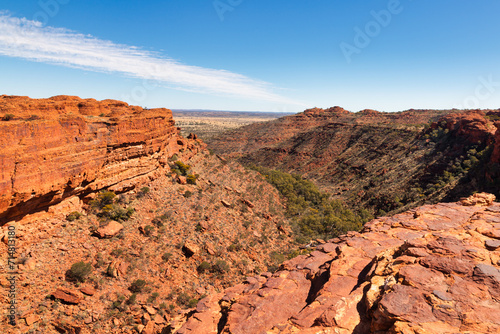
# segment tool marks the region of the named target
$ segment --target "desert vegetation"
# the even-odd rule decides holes
[[[294,222],[296,236],[298,241],[302,242],[306,241],[310,238],[319,238],[328,239],[350,231],[358,231],[362,228],[363,224],[374,217],[365,209],[352,210],[339,200],[331,200],[329,194],[319,191],[315,184],[304,179],[299,175],[294,175],[283,172],[262,167],[253,166],[251,168],[261,173],[266,180],[278,189],[279,193],[287,200],[287,216]]]

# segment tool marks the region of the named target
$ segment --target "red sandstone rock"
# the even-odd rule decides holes
[[[486,249],[485,242],[487,237],[474,231],[476,226],[493,227],[500,223],[500,212],[496,209],[497,203],[491,203],[487,206],[481,205],[467,206],[456,204],[429,205],[389,218],[377,219],[366,224],[362,234],[352,233],[320,245],[311,254],[299,256],[284,263],[281,270],[261,281],[262,277],[248,277],[244,283],[205,299],[177,333],[194,333],[215,332],[215,325],[219,322],[219,331],[230,333],[452,333],[464,332],[485,333],[500,332],[500,264],[493,255],[497,252]],[[469,197],[465,203],[473,203],[479,196]],[[227,314],[227,319],[222,319],[222,314]],[[482,195],[478,198],[491,198]]]
[[[31,314],[26,317],[25,320],[27,326],[31,326],[34,323],[38,322],[40,319],[41,318],[37,315]]]
[[[117,222],[112,220],[105,226],[97,229],[96,233],[98,237],[103,238],[110,238],[116,235],[123,229],[123,225]]]
[[[460,201],[462,205],[469,205],[467,206],[474,205],[484,205],[488,206],[491,205],[496,198],[496,196],[492,194],[482,193],[476,193],[471,196]]]
[[[68,197],[95,191],[112,186],[110,190],[118,191],[133,188],[135,184],[157,172],[161,166],[165,166],[169,157],[183,149],[188,149],[194,152],[202,148],[196,140],[186,140],[181,138],[172,118],[172,112],[167,109],[144,109],[118,101],[110,100],[99,101],[68,96],[58,96],[48,99],[30,99],[26,97],[8,96],[2,95],[0,99],[0,115],[9,113],[16,116],[14,120],[0,122],[0,223],[49,207]],[[40,118],[29,118],[36,113]]]
[[[200,248],[194,242],[187,240],[189,241],[186,241],[183,247],[183,250],[186,255],[190,257],[200,252]]]
[[[93,296],[96,292],[96,290],[90,287],[83,287],[79,289],[81,290],[80,291],[84,294],[89,296]]]
[[[53,297],[55,298],[71,304],[77,304],[81,302],[83,298],[83,294],[82,293],[78,291],[60,287],[53,293]]]

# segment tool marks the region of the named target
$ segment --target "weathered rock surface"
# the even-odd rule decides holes
[[[217,295],[208,296],[199,303],[195,311],[177,333],[422,333],[500,333],[500,252],[485,246],[492,238],[488,231],[500,228],[500,202],[487,205],[462,205],[458,203],[428,205],[395,216],[376,219],[366,224],[361,233],[352,232],[321,245],[308,255],[302,255],[286,262],[272,275],[250,277],[242,284],[232,287]]]
[[[14,118],[0,123],[0,222],[5,222],[44,209],[74,195],[82,196],[104,188],[110,188],[115,191],[133,188],[135,183],[154,175],[168,160],[174,154],[182,150],[196,152],[202,145],[198,140],[180,138],[179,129],[175,127],[171,111],[167,109],[145,109],[114,100],[99,101],[68,96],[58,96],[47,99],[31,99],[27,97],[9,96],[2,95],[0,99],[0,115],[13,114]]]

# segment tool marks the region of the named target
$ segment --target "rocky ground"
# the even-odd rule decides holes
[[[361,233],[353,232],[320,245],[308,255],[299,256],[284,263],[278,272],[250,277],[243,283],[201,300],[187,322],[175,333],[406,333],[500,333],[500,203],[492,203],[493,195],[479,194],[461,203],[445,203],[425,206],[395,216],[376,219],[367,224]]]
[[[47,213],[34,214],[17,223],[10,223],[4,226],[5,236],[2,251],[1,299],[4,306],[8,304],[6,275],[8,226],[15,226],[17,235],[17,293],[19,318],[17,326],[11,327],[3,317],[0,325],[2,333],[51,333],[56,331],[71,333],[134,333],[145,327],[144,333],[153,333],[169,324],[175,326],[177,318],[204,296],[220,292],[224,288],[240,282],[247,276],[265,272],[293,249],[293,243],[283,216],[284,208],[275,189],[265,182],[257,173],[247,171],[237,164],[224,162],[205,151],[185,161],[199,177],[196,185],[184,184],[168,168],[163,176],[138,186],[136,190],[120,195],[122,206],[135,208],[135,212],[129,220],[107,225],[85,210],[78,198],[68,199]],[[92,264],[92,272],[84,283],[70,282],[67,273],[73,264],[80,261]],[[137,278],[147,282],[143,291],[137,294],[135,303],[128,302],[132,294],[130,287]],[[67,221],[66,214],[58,213],[58,207],[79,211],[84,215],[73,221]],[[201,272],[198,268],[203,261],[212,266]],[[139,189],[148,186],[150,191],[144,194]]]

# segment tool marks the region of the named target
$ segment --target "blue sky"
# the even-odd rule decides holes
[[[326,107],[339,105],[353,112],[367,108],[385,111],[395,111],[413,108],[500,108],[500,44],[498,40],[500,3],[492,0],[470,1],[390,0],[386,1],[278,0],[123,0],[119,1],[75,0],[57,0],[23,1],[1,0],[0,8],[0,94],[25,95],[36,98],[63,94],[100,99],[112,98],[143,106],[192,109],[249,110],[298,112],[310,107]]]

